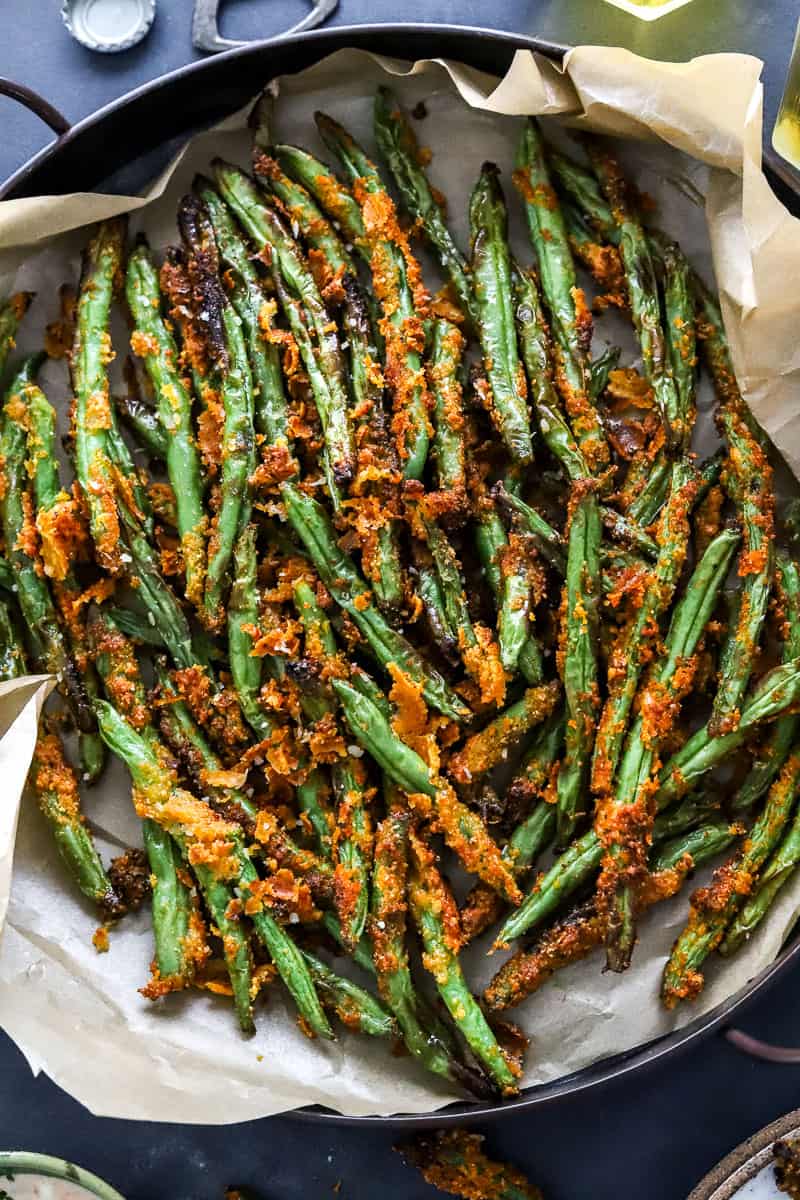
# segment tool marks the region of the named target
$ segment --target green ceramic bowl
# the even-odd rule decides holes
[[[91,1173],[63,1159],[35,1153],[20,1151],[0,1151],[0,1196],[4,1190],[13,1198],[13,1190],[9,1192],[9,1185],[14,1177],[25,1175],[37,1175],[67,1181],[83,1189],[87,1196],[96,1197],[100,1200],[125,1200],[122,1196],[109,1185]]]

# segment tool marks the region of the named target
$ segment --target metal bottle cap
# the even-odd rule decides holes
[[[61,15],[67,29],[71,35],[89,49],[105,53],[117,52],[129,49],[145,37],[152,25],[155,16],[156,0],[63,0]]]

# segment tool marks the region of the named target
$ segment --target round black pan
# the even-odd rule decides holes
[[[300,71],[339,49],[358,48],[404,59],[449,58],[499,76],[506,71],[517,49],[535,50],[559,61],[567,48],[513,34],[467,27],[399,24],[332,28],[250,45],[189,65],[143,86],[70,127],[46,101],[17,84],[0,80],[0,90],[36,110],[58,135],[55,141],[37,154],[0,187],[0,200],[112,187],[118,191],[139,190],[167,158],[174,142],[238,109],[274,75]],[[728,1030],[734,1017],[794,964],[800,954],[799,936],[787,944],[776,961],[729,1000],[678,1031],[554,1081],[526,1088],[519,1097],[500,1103],[459,1103],[429,1114],[400,1114],[389,1117],[347,1117],[318,1107],[301,1111],[308,1120],[365,1124],[377,1121],[418,1128],[479,1120],[495,1114],[551,1103],[581,1090],[599,1087],[632,1072],[643,1072],[668,1057],[692,1049],[706,1036]],[[800,213],[800,197],[791,171],[774,172],[767,167],[774,188],[793,211]]]

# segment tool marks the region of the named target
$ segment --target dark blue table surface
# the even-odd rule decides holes
[[[436,1195],[404,1167],[390,1149],[400,1135],[389,1130],[325,1127],[283,1117],[229,1128],[199,1128],[97,1120],[43,1077],[34,1080],[17,1050],[0,1033],[0,1147],[22,1147],[72,1158],[107,1178],[130,1200],[221,1200],[224,1185],[235,1182],[259,1188],[271,1200],[306,1200],[330,1196],[341,1180],[340,1200],[373,1200],[379,1187],[383,1200],[419,1200]],[[738,1142],[800,1103],[800,1069],[752,1062],[715,1037],[683,1057],[598,1092],[565,1100],[531,1115],[519,1114],[485,1129],[498,1153],[519,1162],[544,1189],[548,1200],[634,1200],[682,1200],[695,1182]],[[701,53],[742,50],[764,58],[765,106],[769,123],[774,119],[800,5],[797,0],[701,0],[651,25],[636,21],[596,0],[504,0],[489,7],[474,0],[369,0],[341,0],[335,24],[403,20],[492,26],[564,42],[622,44],[643,55],[679,60]],[[87,52],[69,38],[58,19],[58,0],[24,0],[5,11],[0,49],[0,74],[35,87],[74,121],[134,87],[195,58],[190,42],[191,0],[161,0],[156,25],[146,42],[124,55],[104,57]],[[751,1034],[784,1044],[800,1043],[800,973],[794,971],[750,1009],[740,1023]],[[227,37],[267,37],[304,15],[300,1],[230,0],[222,27]],[[0,178],[6,177],[47,141],[47,133],[34,118],[0,97]],[[224,1098],[224,1068],[220,1071],[220,1095]]]

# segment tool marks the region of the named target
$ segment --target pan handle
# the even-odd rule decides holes
[[[740,1030],[734,1028],[726,1031],[724,1036],[737,1049],[751,1057],[778,1064],[789,1065],[800,1065],[800,1048],[777,1046],[752,1037]]]
[[[0,76],[0,95],[4,95],[20,103],[47,124],[56,135],[60,137],[67,133],[71,127],[70,123],[59,111],[40,95],[31,88]]]

